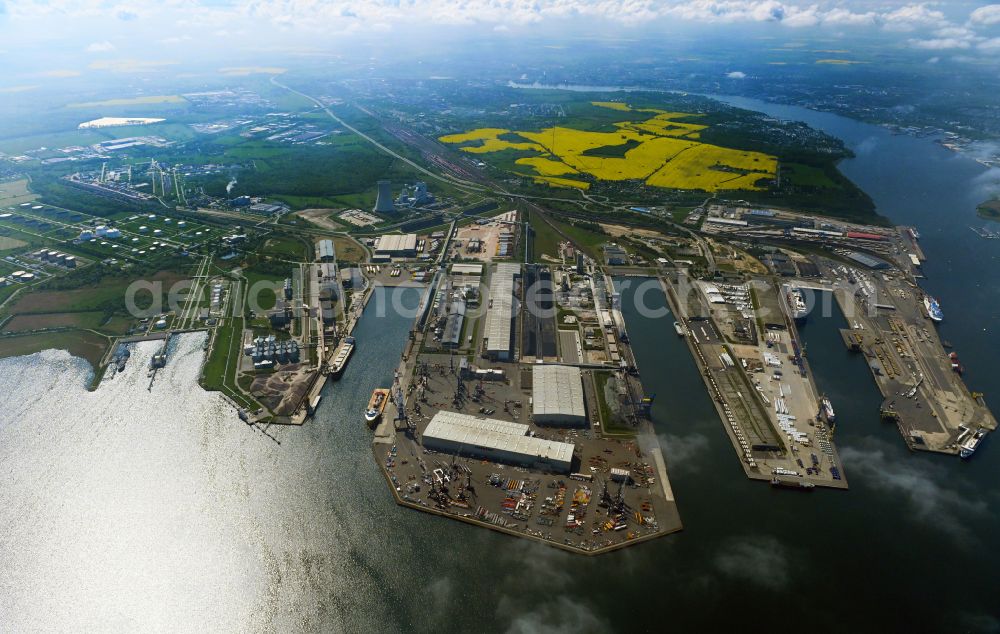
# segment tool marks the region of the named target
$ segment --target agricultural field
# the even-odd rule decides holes
[[[667,111],[653,108],[634,108],[621,102],[591,102],[591,106],[636,114],[635,120],[613,122],[607,130],[586,130],[557,126],[535,131],[513,131],[501,128],[479,128],[465,133],[446,135],[439,138],[440,142],[457,145],[463,151],[482,155],[511,150],[530,153],[515,159],[514,171],[533,178],[534,182],[551,186],[587,189],[592,180],[605,181],[641,180],[652,187],[713,192],[727,190],[763,191],[777,173],[778,161],[776,157],[759,152],[733,149],[699,141],[701,133],[710,127],[696,122],[701,115]],[[519,172],[520,167],[531,169],[532,173]]]

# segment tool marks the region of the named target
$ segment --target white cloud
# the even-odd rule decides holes
[[[726,77],[732,79],[745,79],[747,76],[745,72],[739,71],[733,71],[726,74]]]
[[[821,27],[860,28],[880,26],[889,31],[909,32],[954,26],[940,9],[944,2],[929,2],[877,4],[873,1],[803,0],[371,0],[360,2],[345,0],[260,0],[244,3],[201,0],[167,0],[138,6],[107,0],[68,0],[59,3],[46,0],[22,0],[8,4],[7,20],[73,24],[81,19],[104,20],[110,15],[126,22],[131,33],[143,26],[168,25],[176,32],[189,32],[194,38],[223,30],[231,34],[268,24],[276,33],[327,34],[382,30],[413,24],[415,20],[430,26],[483,25],[498,29],[544,23],[561,26],[574,20],[599,24],[601,20],[624,26],[651,26],[658,22],[667,24],[679,21],[706,23],[773,23],[795,28]],[[967,24],[971,27],[1000,23],[1000,5],[988,5],[971,12]],[[159,36],[171,42],[177,37]]]
[[[97,53],[110,52],[116,50],[115,45],[106,40],[105,41],[95,42],[87,46],[85,50],[90,53]]]
[[[138,10],[130,5],[120,4],[109,8],[104,0],[78,0],[53,4],[44,0],[23,0],[10,7],[10,16],[22,19],[45,17],[101,17],[110,14],[130,22],[157,18],[171,11],[185,17],[178,22],[182,25],[212,24],[216,29],[226,22],[239,19],[266,20],[279,27],[303,27],[328,28],[330,21],[336,22],[348,18],[367,22],[395,22],[417,17],[429,23],[448,24],[484,23],[527,24],[550,18],[604,18],[627,24],[639,24],[655,19],[669,17],[706,22],[778,22],[793,26],[811,26],[820,24],[853,25],[874,24],[879,15],[871,11],[856,13],[830,0],[818,3],[805,0],[674,0],[667,2],[656,0],[436,0],[374,0],[358,3],[343,2],[266,0],[250,3],[219,4],[193,0],[163,0],[155,6]],[[904,7],[892,12],[902,18],[909,7]],[[915,5],[912,12],[926,11],[922,5]]]
[[[724,544],[716,555],[713,562],[717,570],[730,577],[758,584],[773,590],[780,590],[788,586],[790,579],[790,567],[789,556],[784,546],[776,538],[769,536],[737,538]]]
[[[990,52],[1000,51],[1000,37],[996,37],[987,39],[980,42],[976,47],[980,50]]]
[[[896,458],[879,443],[872,443],[870,447],[862,449],[847,446],[839,452],[843,462],[869,486],[894,499],[902,499],[908,502],[915,516],[927,524],[964,539],[968,537],[967,520],[969,516],[979,516],[990,508],[985,501],[973,494],[974,489],[966,488],[959,490],[946,487],[941,483],[952,482],[938,465],[924,461],[916,461],[910,456]]]
[[[910,40],[910,45],[915,48],[927,50],[967,49],[971,47],[971,43],[969,40],[960,38],[934,38],[925,40]]]
[[[943,28],[949,24],[943,13],[937,10],[927,8],[926,4],[918,4],[904,6],[883,15],[882,19],[885,29],[891,31],[906,32],[915,30],[922,27],[929,28],[934,27]]]
[[[1000,23],[1000,4],[991,4],[976,9],[970,14],[969,21],[973,25],[987,26]]]
[[[873,25],[877,22],[878,16],[875,12],[855,13],[843,8],[836,8],[827,12],[824,16],[823,23],[827,25],[852,26],[866,26]]]
[[[710,447],[709,439],[705,434],[694,432],[686,435],[664,434],[658,436],[659,445],[662,447],[671,472],[681,472],[692,473],[699,472],[702,468],[703,463],[702,456]]]

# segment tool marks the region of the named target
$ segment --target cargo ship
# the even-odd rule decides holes
[[[831,402],[827,396],[823,396],[820,401],[820,413],[829,425],[833,426],[836,421],[836,415]]]
[[[355,337],[345,337],[336,350],[332,361],[329,368],[329,375],[334,378],[339,378],[343,371],[355,347]]]
[[[364,414],[365,419],[369,426],[374,426],[380,419],[389,399],[389,390],[382,388],[376,388],[373,392]]]
[[[943,319],[943,312],[937,300],[929,295],[925,295],[923,302],[930,318],[931,319],[936,322],[941,322]]]
[[[673,323],[675,331],[677,335],[682,337],[686,334],[684,329],[680,322],[676,321]]]
[[[963,431],[959,434],[958,441],[961,458],[966,459],[972,456],[978,448],[981,443],[986,436],[987,430],[981,428],[974,432],[963,426]]]
[[[808,311],[805,299],[801,289],[793,286],[786,285],[785,288],[786,289],[785,296],[788,308],[794,321],[801,323],[805,321],[808,314]]]

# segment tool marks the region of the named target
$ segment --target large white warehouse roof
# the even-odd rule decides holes
[[[535,365],[532,369],[532,410],[533,420],[537,423],[583,423],[586,419],[586,414],[581,371],[578,367],[561,365]]]
[[[416,249],[417,238],[416,234],[386,234],[381,236],[376,247],[376,252],[391,254],[397,253],[414,252]]]
[[[528,464],[542,463],[557,469],[568,470],[571,466],[574,448],[574,444],[527,436],[528,425],[492,419],[481,418],[456,412],[441,411],[436,414],[423,432],[424,445],[470,456],[481,456],[503,461],[512,461]]]

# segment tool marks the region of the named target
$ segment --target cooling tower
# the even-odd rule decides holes
[[[392,195],[391,186],[391,181],[387,180],[379,180],[377,183],[378,187],[377,200],[374,208],[374,212],[379,213],[391,213],[395,211]]]

